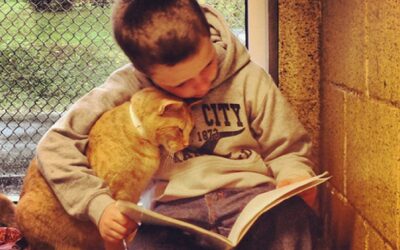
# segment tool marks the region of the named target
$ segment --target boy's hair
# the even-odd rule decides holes
[[[196,0],[119,0],[115,6],[113,16],[113,29],[115,38],[118,44],[137,69],[149,75],[151,71],[151,67],[156,64],[172,66],[189,57],[194,54],[198,50],[200,39],[210,36],[209,26],[203,12]]]

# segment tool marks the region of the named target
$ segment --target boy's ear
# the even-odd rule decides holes
[[[184,104],[182,101],[170,100],[166,100],[162,102],[159,108],[158,113],[160,115],[162,115],[170,111],[177,111],[181,109]]]

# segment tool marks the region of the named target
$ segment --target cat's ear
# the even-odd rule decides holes
[[[178,111],[183,107],[184,103],[181,101],[169,100],[167,100],[163,102],[162,103],[160,106],[158,111],[159,115],[162,115],[170,111]]]

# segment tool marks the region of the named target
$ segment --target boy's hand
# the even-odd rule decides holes
[[[107,206],[102,215],[99,222],[99,231],[102,238],[107,242],[112,243],[116,243],[120,241],[128,236],[136,230],[138,226],[136,222],[130,219],[126,216],[120,212],[120,210],[116,207],[115,202]]]
[[[315,203],[317,194],[317,190],[316,187],[313,187],[299,194],[300,197],[305,201],[308,206],[313,207]],[[296,178],[288,179],[284,179],[277,183],[277,188],[278,188],[297,182],[310,178],[311,177],[298,177]]]

